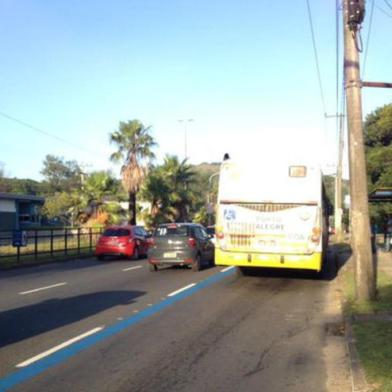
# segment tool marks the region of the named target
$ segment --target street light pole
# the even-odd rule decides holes
[[[177,121],[184,124],[184,159],[186,159],[188,158],[187,149],[187,124],[194,121],[195,120],[191,118],[189,119],[181,119]]]

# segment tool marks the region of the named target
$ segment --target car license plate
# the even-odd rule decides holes
[[[164,258],[176,258],[176,252],[165,252],[163,255]]]

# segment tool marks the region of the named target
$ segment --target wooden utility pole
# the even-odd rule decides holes
[[[355,265],[356,295],[357,299],[362,300],[374,299],[376,291],[375,277],[371,246],[371,239],[368,200],[367,178],[362,121],[361,85],[359,56],[357,47],[358,29],[355,19],[356,15],[352,11],[352,5],[356,1],[344,0],[344,68],[346,95],[348,135],[351,204],[351,244]]]

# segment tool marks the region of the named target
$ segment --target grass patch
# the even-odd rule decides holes
[[[343,288],[345,300],[344,309],[345,313],[349,315],[356,314],[369,314],[377,312],[383,312],[392,311],[392,277],[381,271],[378,273],[377,282],[378,293],[376,301],[357,301],[355,298],[355,285],[354,274],[352,270],[347,270],[342,274]]]
[[[392,323],[387,321],[369,321],[353,324],[353,330],[356,341],[356,346],[363,364],[368,382],[374,387],[374,391],[381,392],[392,392]]]
[[[392,392],[392,322],[387,320],[378,320],[370,318],[372,314],[381,313],[392,314],[392,277],[381,270],[378,274],[377,279],[377,286],[378,292],[377,299],[373,301],[359,301],[355,299],[355,280],[353,266],[349,265],[340,275],[344,297],[344,311],[346,315],[370,315],[366,321],[358,319],[353,324],[353,334],[356,341],[356,345],[366,376],[368,382],[374,392]]]

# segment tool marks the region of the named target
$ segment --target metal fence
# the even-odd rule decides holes
[[[19,261],[27,258],[37,260],[42,256],[66,255],[71,255],[92,254],[99,236],[102,234],[103,228],[55,228],[51,229],[44,229],[26,230],[26,237],[27,241],[26,246],[13,246],[14,235],[13,231],[0,231],[0,260],[7,259]]]

